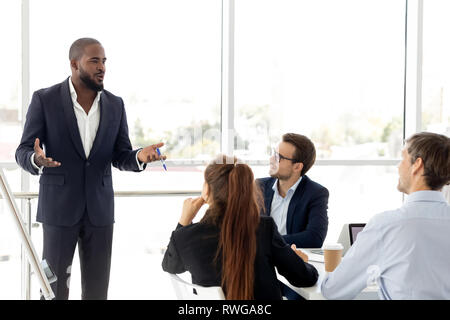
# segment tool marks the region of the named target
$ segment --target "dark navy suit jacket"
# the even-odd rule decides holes
[[[133,150],[129,139],[127,123],[123,100],[105,90],[101,93],[100,104],[100,120],[97,134],[88,158],[85,155],[70,94],[68,78],[62,83],[34,92],[27,114],[21,142],[16,151],[16,161],[25,170],[36,176],[39,172],[31,164],[30,158],[34,151],[34,140],[39,138],[47,156],[61,163],[61,166],[53,168],[44,168],[40,180],[39,197],[37,213],[37,221],[55,226],[73,226],[80,220],[86,210],[93,225],[98,226],[110,225],[114,223],[114,200],[111,170],[111,164],[120,170],[139,171],[136,156],[137,150]]]
[[[327,213],[329,192],[326,188],[315,182],[310,179],[305,174],[302,179],[293,195],[288,208],[286,226],[287,234],[283,236],[284,240],[289,244],[294,244],[299,248],[320,248],[324,241],[327,233],[328,225],[328,218]],[[265,209],[266,214],[270,216],[271,210],[271,206],[274,194],[272,187],[276,180],[276,178],[268,178],[256,179],[263,192]]]

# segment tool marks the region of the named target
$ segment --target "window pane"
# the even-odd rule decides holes
[[[14,219],[4,199],[0,199],[0,300],[7,299],[21,299],[21,240],[16,227]],[[10,188],[12,192],[16,192],[19,190],[16,186],[20,186],[20,172],[19,168],[14,170],[3,170]],[[20,200],[16,200],[16,203],[20,211]]]
[[[450,136],[450,46],[448,39],[450,32],[450,22],[448,18],[448,13],[450,10],[450,2],[443,0],[424,2],[423,33],[423,71],[422,118],[422,130],[440,133],[445,133]]]
[[[344,159],[392,158],[397,156],[402,137],[405,1],[347,0],[343,1],[323,0],[318,1],[260,0],[236,1],[235,112],[236,129],[239,135],[236,148],[240,154],[253,158],[267,155],[270,144],[278,141],[283,133],[294,132],[306,135],[315,142],[319,159]]]
[[[162,149],[169,159],[210,158],[220,150],[221,54],[221,0],[198,0],[188,1],[178,0],[160,1],[132,0],[127,2],[106,0],[92,1],[81,0],[59,1],[43,0],[38,3],[30,0],[31,91],[59,83],[70,75],[68,52],[73,41],[82,37],[93,37],[102,42],[108,60],[104,88],[123,98],[127,114],[130,136],[134,148],[161,141],[166,144]],[[109,299],[175,299],[169,279],[161,269],[162,250],[168,244],[171,233],[178,221],[184,197],[136,197],[115,199],[115,223]],[[172,190],[189,189],[200,190],[203,182],[203,168],[168,166],[168,171],[163,171],[161,163],[156,162],[149,165],[146,171],[140,173],[113,171],[113,182],[115,191]],[[72,270],[70,299],[80,299],[81,293],[78,253],[76,251]],[[42,228],[33,229],[34,241],[42,243]],[[31,190],[38,191],[38,178],[31,176]],[[33,282],[33,299],[38,298],[37,284]],[[34,222],[36,209],[35,203],[33,208]]]
[[[0,80],[0,161],[14,162],[14,156],[21,134],[20,95],[21,51],[20,1],[8,0],[0,2],[0,24],[2,47],[0,55],[0,69],[2,74]],[[0,204],[0,300],[7,299],[21,299],[20,287],[21,275],[21,258],[20,239],[16,233],[14,222],[5,201],[1,199]],[[20,191],[20,170],[3,170],[12,190]]]
[[[398,181],[398,176],[396,166],[324,166],[314,165],[308,173],[308,177],[327,188],[329,191],[328,214],[329,221],[328,232],[325,241],[333,242],[337,241],[343,225],[346,223],[366,223],[376,214],[388,210],[396,209],[402,205],[402,194],[396,189]],[[256,178],[268,177],[268,166],[252,167]]]
[[[2,74],[0,80],[0,161],[15,162],[15,150],[19,143],[21,134],[21,118],[20,93],[21,59],[21,48],[20,1],[8,0],[0,2],[0,24],[2,47],[0,55],[0,69]]]
[[[221,0],[203,0],[185,1],[181,0],[155,1],[142,0],[120,1],[103,0],[99,1],[80,0],[60,1],[43,0],[38,2],[30,1],[31,57],[31,87],[32,91],[61,82],[70,75],[68,52],[73,41],[82,37],[94,37],[103,44],[108,61],[104,88],[123,98],[127,113],[130,136],[134,147],[142,146],[161,141],[167,145],[162,149],[169,158],[194,158],[203,154],[212,155],[220,151],[220,141],[215,134],[201,134],[212,129],[220,129],[221,15]]]

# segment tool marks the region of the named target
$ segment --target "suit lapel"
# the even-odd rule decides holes
[[[300,182],[295,191],[290,201],[287,214],[286,229],[286,230],[288,234],[292,233],[292,222],[295,209],[297,205],[301,200],[305,192],[304,191],[309,178],[305,175]]]
[[[106,96],[103,92],[100,97],[100,120],[99,125],[96,136],[93,143],[89,156],[89,159],[93,159],[92,158],[96,151],[98,151],[99,147],[100,146],[107,129],[108,117],[108,115],[105,110],[108,104]]]
[[[82,159],[86,159],[86,157],[82,143],[75,114],[72,100],[70,95],[69,82],[68,84],[69,79],[62,83],[62,92],[61,90],[63,108],[66,122],[70,135],[72,141],[77,151],[82,158]]]

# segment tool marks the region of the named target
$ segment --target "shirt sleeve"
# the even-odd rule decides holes
[[[30,158],[31,163],[33,167],[37,170],[38,170],[38,174],[40,175],[43,173],[43,169],[44,167],[43,166],[39,167],[35,164],[34,157],[35,157],[35,153],[33,153]]]
[[[379,256],[380,246],[380,234],[381,232],[379,224],[373,222],[373,218],[358,235],[357,239],[347,252],[343,259],[334,272],[328,273],[323,280],[321,284],[321,291],[323,296],[327,299],[353,299],[363,290],[367,287],[372,277],[374,272],[380,272],[381,268]]]
[[[138,166],[139,170],[139,171],[143,171],[145,168],[145,163],[139,161],[138,159],[138,155],[142,149],[141,147],[136,153],[136,162]]]

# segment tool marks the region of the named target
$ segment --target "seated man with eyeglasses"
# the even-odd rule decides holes
[[[270,160],[270,177],[257,180],[261,188],[264,197],[265,213],[274,219],[280,233],[289,245],[295,244],[299,248],[321,248],[326,236],[328,227],[328,218],[327,214],[329,193],[326,188],[310,179],[305,175],[315,162],[316,154],[314,144],[305,136],[293,133],[287,133],[283,135],[282,140],[273,151]],[[288,299],[298,299],[301,297],[286,286],[282,285],[283,293]]]

